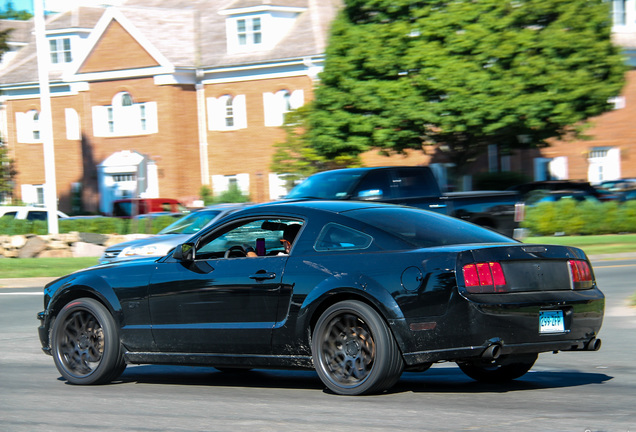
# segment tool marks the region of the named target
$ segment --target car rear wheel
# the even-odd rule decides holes
[[[82,298],[72,301],[63,307],[54,323],[51,334],[53,356],[56,367],[63,377],[73,384],[98,384],[111,381],[119,376],[126,366],[122,356],[116,325],[112,316],[102,304],[92,298]]]
[[[490,361],[479,360],[467,362],[458,362],[457,364],[464,373],[471,378],[481,382],[494,383],[500,383],[510,381],[519,378],[527,373],[533,366],[537,358],[537,354],[529,354],[518,356],[507,356],[496,360]]]
[[[312,345],[313,362],[319,376],[325,385],[335,393],[343,395],[356,395],[378,393],[392,387],[398,380],[404,368],[404,364],[400,351],[390,330],[385,322],[372,307],[358,301],[343,301],[328,308],[320,317],[313,332]]]

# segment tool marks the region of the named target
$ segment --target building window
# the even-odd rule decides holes
[[[52,64],[67,63],[72,63],[71,43],[70,38],[59,38],[49,40],[50,48],[50,54]]]
[[[285,114],[292,110],[301,107],[304,103],[304,94],[303,90],[296,90],[292,92],[286,89],[284,89],[274,93],[264,93],[263,97],[264,103],[264,108],[265,126],[283,126]]]
[[[613,180],[621,178],[620,153],[620,148],[591,148],[588,154],[588,181],[595,184],[608,180]]]
[[[40,125],[39,112],[35,110],[31,110],[25,113],[16,113],[16,123],[17,141],[21,143],[41,143],[41,129]]]
[[[158,133],[157,106],[156,102],[152,102],[136,103],[130,93],[126,92],[120,92],[115,95],[112,100],[112,105],[106,106],[97,106],[93,107],[93,123],[95,136],[130,136],[154,133]]]
[[[247,128],[246,100],[245,95],[240,95],[232,96],[227,94],[216,98],[212,97],[207,99],[208,119],[208,129],[214,131],[227,131]]]
[[[627,24],[626,15],[626,10],[627,10],[626,6],[627,0],[612,0],[612,18],[614,26],[621,26]]]
[[[33,126],[32,133],[33,141],[36,142],[40,141],[41,137],[40,127],[39,116],[39,112],[35,111],[34,113],[33,111],[33,120],[32,122]]]
[[[262,42],[261,18],[249,18],[247,19],[239,19],[236,21],[237,27],[238,44],[241,46],[260,45]]]
[[[234,126],[234,115],[233,102],[234,104],[233,98],[232,98],[228,96],[227,101],[226,99],[225,116],[225,123],[226,127],[230,128]]]

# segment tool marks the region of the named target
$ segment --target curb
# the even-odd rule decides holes
[[[32,278],[0,278],[0,290],[9,288],[10,289],[37,288],[41,289],[48,283],[54,280],[58,279],[58,277],[34,277]]]

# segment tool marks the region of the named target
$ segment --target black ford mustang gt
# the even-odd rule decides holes
[[[114,381],[128,364],[170,364],[215,366],[220,369],[281,368],[314,368],[325,385],[334,393],[352,395],[380,392],[391,387],[405,370],[424,371],[434,362],[453,361],[469,376],[480,381],[500,382],[521,377],[532,367],[539,352],[598,350],[605,298],[596,285],[591,266],[583,251],[571,247],[524,244],[483,228],[459,220],[418,209],[381,204],[350,202],[305,201],[256,205],[237,212],[196,235],[164,257],[100,265],[65,276],[47,285],[39,333],[44,351],[52,355],[59,372],[72,384],[93,384]]]

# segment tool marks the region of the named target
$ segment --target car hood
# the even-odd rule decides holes
[[[137,247],[156,244],[168,245],[175,246],[184,242],[194,234],[163,234],[165,235],[160,235],[118,243],[107,248],[106,250],[122,250],[125,248],[133,246]]]

